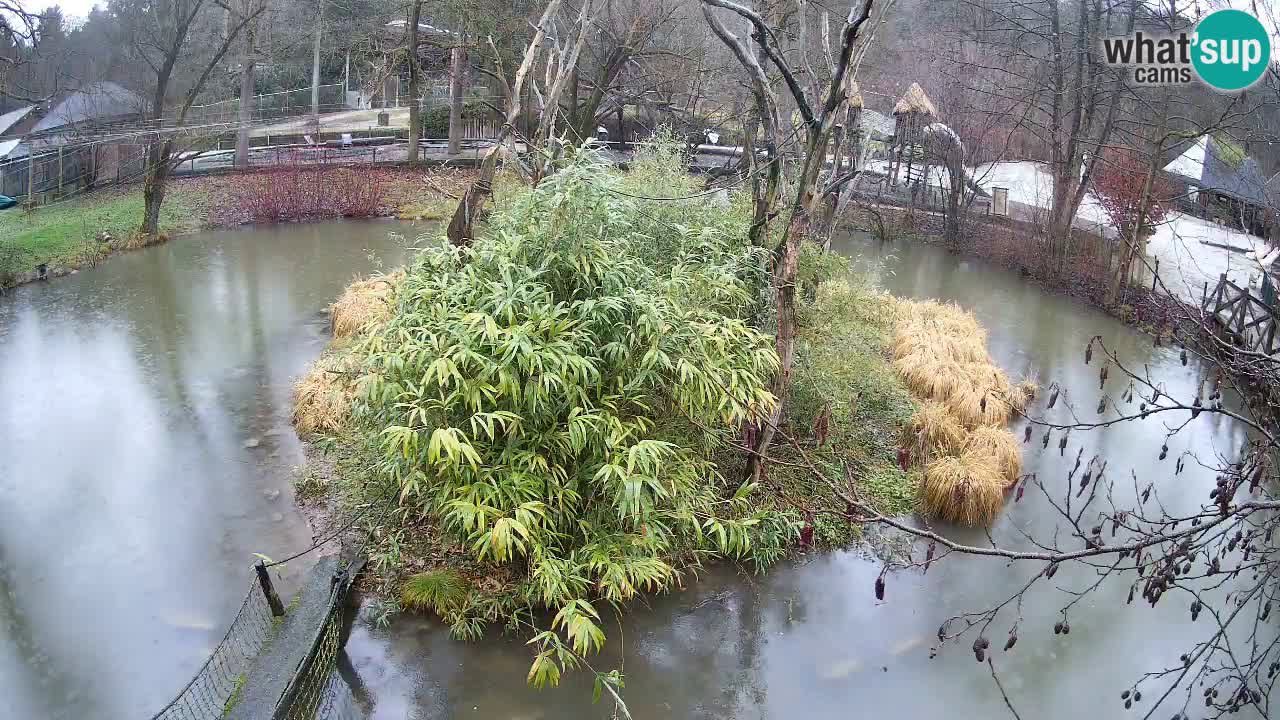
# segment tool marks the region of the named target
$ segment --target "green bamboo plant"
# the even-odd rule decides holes
[[[745,212],[700,200],[654,210],[642,196],[657,184],[689,182],[673,159],[649,162],[638,175],[623,178],[584,151],[539,186],[497,208],[481,238],[471,246],[428,249],[416,259],[398,292],[394,316],[363,341],[367,372],[362,382],[364,419],[381,432],[381,471],[396,482],[403,506],[434,516],[481,562],[513,566],[523,579],[514,601],[532,615],[543,608],[555,614],[548,629],[535,635],[531,683],[550,684],[604,644],[599,604],[622,604],[641,593],[662,591],[707,557],[731,557],[768,565],[797,535],[795,519],[760,507],[752,486],[730,481],[710,459],[710,449],[775,407],[767,384],[778,364],[771,337],[748,324],[749,309],[759,296],[761,264],[747,241]],[[485,603],[443,603],[458,635],[475,635],[484,624]]]

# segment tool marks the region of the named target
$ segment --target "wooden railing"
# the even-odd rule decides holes
[[[1231,332],[1247,349],[1274,356],[1280,350],[1280,345],[1277,341],[1277,333],[1280,317],[1275,306],[1268,304],[1248,290],[1228,280],[1226,275],[1222,273],[1218,284],[1212,293],[1206,293],[1202,308],[1209,314],[1226,330]]]

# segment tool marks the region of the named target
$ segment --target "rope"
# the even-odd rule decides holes
[[[382,497],[368,504],[351,518],[348,522],[323,539],[316,542],[310,547],[282,560],[265,563],[265,567],[269,568],[284,564],[308,554],[329,543],[349,530],[366,515],[381,502],[389,501],[395,493],[395,487]],[[390,506],[386,511],[389,515]]]

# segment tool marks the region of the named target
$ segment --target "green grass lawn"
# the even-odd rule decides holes
[[[28,272],[42,262],[54,267],[79,267],[91,253],[94,238],[100,231],[108,231],[116,240],[112,248],[118,248],[129,239],[140,224],[143,210],[142,188],[101,191],[80,199],[57,202],[29,212],[16,208],[0,212],[0,274]],[[170,191],[162,209],[161,222],[163,231],[170,234],[196,228],[200,221],[194,216],[192,199],[182,192]]]

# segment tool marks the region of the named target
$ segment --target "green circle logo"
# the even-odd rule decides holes
[[[1209,14],[1197,25],[1192,61],[1197,73],[1204,82],[1216,89],[1226,91],[1242,90],[1252,85],[1262,77],[1271,59],[1271,47],[1268,35],[1258,19],[1246,12],[1233,9],[1224,9]]]

